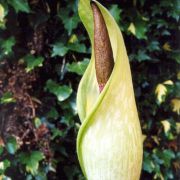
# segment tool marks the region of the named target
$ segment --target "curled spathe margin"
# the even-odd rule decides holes
[[[82,170],[86,177],[87,177],[86,169],[84,165],[83,152],[83,141],[85,136],[95,121],[99,121],[102,119],[96,117],[100,116],[101,117],[103,113],[108,114],[110,109],[111,112],[111,107],[117,109],[117,112],[122,113],[131,106],[131,110],[135,118],[130,117],[128,121],[133,121],[135,129],[137,129],[137,134],[135,131],[135,135],[136,141],[141,136],[141,132],[135,102],[130,70],[129,65],[127,54],[122,35],[120,31],[118,26],[113,18],[105,8],[100,4],[96,1],[94,1],[98,6],[104,18],[109,34],[112,47],[115,64],[113,71],[102,92],[100,94],[96,78],[95,65],[94,52],[93,35],[94,37],[93,28],[93,17],[92,10],[90,4],[90,0],[79,0],[79,14],[82,21],[89,35],[91,41],[92,47],[92,55],[90,63],[80,83],[78,90],[77,99],[77,103],[78,111],[82,124],[79,131],[77,141],[77,148],[78,156]],[[115,105],[113,104],[114,98],[118,99],[122,103]],[[138,153],[142,156],[142,147],[140,142],[138,146],[141,152]],[[102,109],[104,105],[108,108],[103,112]],[[123,97],[127,97],[128,99],[124,104],[123,102],[125,98]],[[140,167],[142,159],[140,156],[139,161]],[[122,119],[119,119],[119,123],[123,121]],[[102,129],[104,123],[102,120]],[[111,121],[111,119],[108,120]]]

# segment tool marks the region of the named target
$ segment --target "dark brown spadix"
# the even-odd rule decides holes
[[[112,49],[110,41],[109,36],[105,22],[100,10],[96,4],[94,3],[96,2],[91,2],[91,6],[93,11],[94,21],[94,43],[95,61],[95,65],[97,81],[98,83],[100,92],[102,91],[110,76],[112,72],[114,66],[114,62]]]

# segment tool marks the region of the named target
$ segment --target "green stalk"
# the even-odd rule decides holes
[[[77,149],[79,161],[83,172],[87,179],[92,180],[138,180],[140,176],[142,160],[142,135],[134,97],[134,94],[131,75],[128,58],[122,35],[117,24],[107,10],[95,0],[94,3],[96,4],[93,10],[90,4],[90,0],[79,0],[79,15],[89,35],[92,46],[92,55],[90,63],[79,85],[77,97],[77,104],[79,116],[82,123],[78,134],[77,143]],[[98,16],[102,16],[105,25],[99,26],[98,33],[102,30],[107,27],[108,36],[106,35],[105,49],[109,49],[107,53],[109,55],[101,55],[102,52],[97,50],[96,34],[97,28],[95,11],[99,11]],[[97,74],[102,70],[97,68],[97,61],[103,63],[104,59],[108,65],[103,66],[107,72],[108,76],[100,82],[98,78],[102,79],[104,77]],[[103,91],[99,93],[99,86],[101,82],[105,84]],[[113,68],[112,61],[114,59],[115,63]],[[93,11],[95,19],[93,24]],[[107,42],[109,37],[110,43]],[[97,55],[97,51],[101,54]]]

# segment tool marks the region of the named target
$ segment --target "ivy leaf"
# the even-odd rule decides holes
[[[5,17],[7,13],[7,11],[5,7],[1,4],[0,5],[0,27],[1,29],[5,29],[5,25],[6,21],[5,22]]]
[[[149,43],[148,46],[148,50],[151,52],[155,51],[159,51],[160,50],[159,43],[158,41],[153,41]]]
[[[180,114],[180,99],[176,98],[175,98],[171,100],[171,103],[173,112],[176,112],[179,116]]]
[[[144,152],[144,157],[143,166],[143,170],[149,172],[147,173],[152,173],[154,168],[154,165],[151,157],[149,153],[148,152]]]
[[[86,52],[86,48],[85,44],[80,43],[76,42],[77,43],[70,43],[68,44],[68,48],[73,51],[81,53],[85,53]]]
[[[26,0],[8,0],[8,3],[15,9],[16,13],[21,12],[19,11],[29,13],[30,12],[30,8],[28,4],[28,1]]]
[[[155,169],[157,171],[156,167],[157,168],[159,169],[159,165],[161,165],[165,162],[164,161],[161,157],[161,153],[160,155],[161,151],[160,153],[159,149],[155,149],[157,148],[153,149],[153,153],[152,156],[155,166],[156,166]]]
[[[0,155],[2,155],[3,151],[3,147],[1,145],[0,147]]]
[[[162,83],[165,85],[171,86],[174,85],[174,84],[172,80],[167,80]]]
[[[158,103],[161,104],[163,102],[164,102],[166,94],[167,94],[167,87],[166,89],[165,85],[161,84],[158,84],[155,90],[155,93],[157,96]]]
[[[68,31],[68,35],[71,35],[73,30],[75,29],[80,21],[78,16],[76,15],[70,17],[66,11],[65,13],[62,9],[62,11],[59,11],[62,13],[58,15],[62,21],[64,25],[64,28]]]
[[[128,26],[128,31],[132,33],[134,35],[136,35],[136,29],[134,23],[130,23],[129,28]]]
[[[145,50],[138,50],[138,54],[137,54],[136,58],[139,62],[146,61],[151,59],[150,56],[147,55]]]
[[[0,22],[2,22],[4,20],[5,12],[4,8],[0,3]]]
[[[180,63],[180,51],[174,51],[172,52],[171,52],[169,56],[170,56],[170,58],[174,59],[179,65]]]
[[[7,38],[9,39],[4,40],[0,40],[1,48],[3,52],[4,55],[8,55],[12,53],[12,48],[15,44],[16,42],[14,37],[13,36],[11,37]]]
[[[39,162],[44,159],[44,156],[42,152],[37,151],[33,151],[29,153],[21,153],[19,156],[19,158],[20,162],[26,166],[26,171],[29,172],[34,175],[37,174],[37,171],[39,167]]]
[[[167,80],[162,83],[160,83],[156,86],[155,93],[157,97],[158,104],[160,104],[165,101],[165,99],[168,92],[169,94],[170,87],[174,85],[173,81],[169,80]]]
[[[12,93],[11,92],[8,92],[4,93],[2,97],[0,99],[0,103],[2,104],[6,104],[16,102],[16,101],[13,97]]]
[[[62,131],[56,128],[54,128],[53,127],[52,132],[51,140],[53,140],[57,137],[62,137],[64,134]]]
[[[163,30],[162,33],[163,36],[170,36],[172,34],[167,30]]]
[[[68,31],[68,35],[71,35],[72,31],[72,30],[76,28],[79,22],[79,20],[78,16],[73,16],[69,18],[65,20],[65,18],[63,21],[65,29]]]
[[[112,5],[110,8],[110,12],[116,21],[117,22],[119,22],[121,20],[121,16],[120,15],[122,11],[118,6],[119,5]]]
[[[156,5],[152,5],[151,10],[152,8],[152,16],[154,16],[158,14],[162,15],[160,14],[162,14],[162,10],[161,12],[159,6],[155,4]]]
[[[179,17],[180,13],[180,4],[178,0],[174,0],[176,1],[172,1],[171,4],[171,9],[168,13],[167,11],[168,17],[173,17],[178,23],[180,16]],[[170,3],[168,1],[167,3],[167,7],[169,7]]]
[[[74,43],[78,42],[78,39],[76,34],[72,34],[69,39],[68,42],[69,43]]]
[[[168,42],[164,43],[164,44],[162,48],[166,51],[172,51],[170,44]]]
[[[145,21],[139,18],[134,22],[136,31],[136,37],[139,39],[147,39],[146,33],[147,31],[147,25]]]
[[[177,134],[180,134],[180,123],[178,121],[176,124],[176,128]]]
[[[164,166],[168,168],[169,166],[170,168],[171,162],[175,157],[175,155],[173,151],[168,149],[165,149],[165,151],[164,149],[162,153],[160,150],[159,154],[160,158],[164,160]]]
[[[46,90],[55,95],[60,102],[65,100],[71,95],[72,91],[73,90],[69,87],[65,85],[61,86],[57,84],[57,83],[50,79],[46,82],[45,90]]]
[[[161,122],[163,126],[164,130],[164,132],[167,134],[168,133],[171,127],[171,125],[169,121],[168,120],[164,120],[162,121]]]
[[[58,42],[53,45],[51,46],[53,47],[52,52],[52,56],[51,54],[52,57],[59,56],[63,56],[68,52],[68,48],[62,43]]]
[[[59,117],[59,113],[57,111],[53,106],[49,112],[48,112],[47,116],[48,118],[57,119]]]
[[[175,87],[174,92],[176,96],[176,97],[180,97],[180,81],[178,81],[175,83]]]
[[[85,53],[86,51],[86,46],[84,44],[80,43],[77,41],[73,43],[69,43],[66,45],[62,44],[64,43],[58,42],[51,46],[53,47],[52,51],[52,55],[50,56],[54,57],[57,56],[61,56],[61,57],[65,55],[66,55],[69,50],[81,53]]]
[[[70,72],[71,72],[75,73],[79,75],[83,75],[88,65],[89,61],[90,60],[86,58],[82,61],[76,62],[70,63],[72,64],[67,63],[66,66],[67,70]]]
[[[36,57],[32,55],[26,55],[28,56],[24,57],[24,59],[27,65],[26,70],[26,72],[30,72],[31,71],[35,68],[37,67],[41,67],[43,64],[44,58],[40,56],[38,57]]]
[[[140,17],[136,18],[134,22],[131,22],[128,28],[128,31],[132,33],[137,39],[147,39],[146,33],[147,31],[147,27],[146,20],[147,22],[146,18],[139,16]]]
[[[11,164],[9,160],[5,159],[6,160],[0,161],[0,177],[1,179],[1,174],[3,174],[6,170],[9,166],[10,168],[10,164]]]
[[[39,128],[42,124],[41,120],[37,117],[34,119],[34,124],[36,128]]]
[[[13,137],[9,137],[11,138],[8,138],[6,145],[6,147],[7,151],[11,154],[15,154],[16,150],[17,152],[18,146],[18,145],[15,138]]]

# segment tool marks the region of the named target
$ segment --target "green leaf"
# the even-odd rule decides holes
[[[7,151],[11,154],[15,154],[18,148],[18,145],[15,138],[13,137],[9,137],[11,138],[8,138],[6,145],[6,147]]]
[[[169,7],[171,7],[169,11],[167,11],[168,17],[173,17],[178,23],[180,16],[180,2],[177,0],[172,1],[171,4],[168,0],[167,3],[167,7],[171,6]]]
[[[128,31],[132,33],[134,35],[136,35],[136,29],[134,25],[135,24],[131,22],[128,28]]]
[[[66,55],[69,50],[81,53],[85,53],[86,51],[86,46],[84,44],[80,43],[78,41],[73,43],[67,43],[69,44],[65,45],[62,43],[58,42],[51,46],[53,47],[52,51],[52,55],[50,56],[54,57],[57,56],[61,56],[61,57]]]
[[[1,145],[0,147],[0,155],[2,155],[3,151],[3,147]]]
[[[38,173],[37,172],[39,167],[39,162],[44,159],[44,156],[42,152],[38,151],[33,151],[29,153],[21,153],[19,156],[19,158],[20,162],[26,166],[26,171],[29,172],[34,175]]]
[[[5,10],[2,4],[0,4],[0,22],[4,21],[5,14]]]
[[[53,57],[58,56],[62,56],[66,55],[66,54],[68,51],[69,49],[62,43],[58,42],[53,45],[51,46],[53,47],[52,51],[52,55],[51,56]]]
[[[62,13],[58,15],[62,21],[64,25],[64,27],[68,32],[69,37],[71,35],[73,30],[77,27],[79,22],[79,18],[76,14],[72,16],[69,16],[67,12],[64,12],[63,10],[59,11]]]
[[[174,51],[172,52],[171,52],[169,56],[170,56],[170,58],[174,59],[179,65],[180,63],[180,51]]]
[[[62,137],[64,135],[63,131],[60,130],[56,128],[53,128],[52,130],[52,134],[51,139],[53,140],[58,137]]]
[[[77,43],[70,43],[68,44],[68,48],[73,51],[81,53],[85,53],[86,52],[86,48],[85,44],[80,43],[76,42]]]
[[[137,15],[136,20],[135,18],[134,22],[131,22],[128,28],[128,32],[129,31],[138,39],[147,39],[146,33],[147,31],[147,22],[146,24],[147,19],[146,18],[139,15]]]
[[[165,85],[160,83],[160,84],[157,85],[155,91],[155,93],[157,97],[157,103],[160,104],[165,101],[165,100],[167,93],[167,89]]]
[[[112,5],[110,8],[110,12],[116,21],[117,22],[119,22],[121,20],[121,16],[120,16],[122,12],[122,10],[117,6],[119,5]]]
[[[160,50],[159,43],[158,41],[153,41],[149,43],[148,46],[148,50],[151,52],[155,51],[159,51]]]
[[[83,75],[89,63],[89,59],[86,58],[82,61],[76,62],[70,63],[72,64],[67,63],[66,66],[67,70],[70,72],[71,72],[75,73],[79,75]]]
[[[144,152],[143,168],[143,170],[149,172],[147,173],[152,173],[154,169],[154,165],[151,157],[149,153],[148,152]]]
[[[38,127],[42,124],[40,118],[36,117],[34,120],[35,127],[38,128],[40,128]]]
[[[167,30],[163,30],[162,33],[163,36],[170,36],[172,34]]]
[[[47,116],[48,118],[57,119],[59,117],[59,113],[57,111],[53,106],[49,112],[48,112]]]
[[[5,159],[6,160],[0,161],[0,178],[2,173],[3,175],[4,173],[9,166],[10,168],[10,164],[11,164],[9,160]]]
[[[153,152],[152,156],[154,163],[156,167],[154,168],[157,168],[156,171],[159,170],[159,165],[162,165],[164,162],[160,155],[161,152],[157,149],[154,149]]]
[[[55,95],[60,102],[66,100],[71,95],[72,91],[73,90],[69,87],[65,85],[61,86],[57,84],[57,83],[50,79],[50,81],[49,79],[46,83],[45,91],[46,90]]]
[[[12,47],[14,46],[16,42],[14,37],[11,37],[5,40],[0,40],[1,47],[4,55],[8,55],[12,53]]]
[[[145,50],[138,50],[138,53],[136,57],[137,61],[141,62],[144,61],[150,60],[151,58],[147,55]]]
[[[171,162],[175,157],[175,155],[173,151],[171,150],[165,149],[167,150],[162,150],[164,151],[159,154],[160,156],[164,161],[164,166],[168,168],[171,166]]]
[[[13,103],[17,101],[13,98],[13,96],[11,92],[7,92],[5,93],[4,93],[2,97],[0,99],[0,103],[3,104]]]
[[[19,11],[29,13],[30,12],[30,8],[28,4],[28,1],[26,0],[8,0],[8,3],[15,9],[16,13],[21,12]]]
[[[76,28],[79,22],[79,20],[78,16],[73,16],[71,17],[67,19],[69,20],[65,20],[63,21],[65,29],[68,31],[68,35],[71,35],[72,31],[72,30]]]
[[[33,70],[33,69],[37,67],[41,67],[43,64],[44,58],[40,56],[38,57],[36,57],[32,55],[28,55],[25,57],[24,58],[27,68],[26,66],[26,72],[29,72]]]
[[[73,127],[74,125],[73,116],[71,115],[64,115],[66,116],[62,116],[60,122],[68,126],[69,127]]]
[[[136,37],[139,39],[147,39],[146,33],[147,31],[147,26],[146,22],[139,18],[135,21],[134,25],[135,23],[136,33]]]

